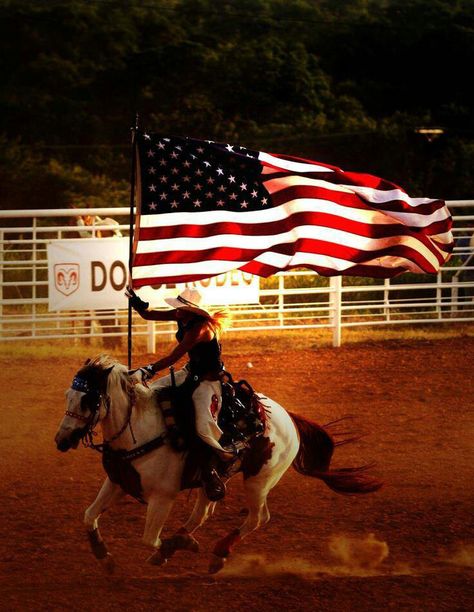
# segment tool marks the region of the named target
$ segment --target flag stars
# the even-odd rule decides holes
[[[150,135],[149,135],[146,133],[143,134],[144,139],[149,140],[150,140]]]
[[[244,158],[248,150],[237,145],[209,143],[209,147],[204,143],[194,141],[177,139],[157,139],[152,135],[147,139],[141,137],[140,146],[146,161],[142,167],[144,189],[148,196],[144,203],[145,209],[150,214],[176,210],[194,212],[210,211],[219,209],[248,212],[260,208],[271,206],[271,197],[262,190],[253,169]],[[155,159],[146,159],[148,150],[155,155]],[[249,155],[253,162],[255,155]]]
[[[147,156],[153,158],[155,156],[155,152],[154,151],[150,149],[147,153]]]

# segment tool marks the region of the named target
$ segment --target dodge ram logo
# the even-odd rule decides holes
[[[63,263],[61,264],[55,264],[54,269],[55,286],[58,291],[67,296],[68,296],[75,292],[79,287],[80,280],[79,269],[79,264],[73,263]]]

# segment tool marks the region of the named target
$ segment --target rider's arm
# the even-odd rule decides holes
[[[212,334],[206,324],[189,329],[185,334],[182,341],[176,346],[170,354],[151,364],[155,373],[168,367],[175,363],[195,346],[198,342],[212,339]]]
[[[161,321],[177,321],[177,310],[173,310],[161,311],[149,309],[149,303],[141,299],[130,286],[126,287],[125,295],[129,300],[130,305],[143,319]]]
[[[137,312],[143,319],[157,321],[176,321],[176,310],[166,310],[162,311],[158,310],[147,310],[149,309],[143,311]]]

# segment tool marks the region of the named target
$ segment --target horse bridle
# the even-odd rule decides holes
[[[70,389],[85,393],[81,401],[89,396],[91,400],[89,407],[91,414],[87,416],[68,410],[65,411],[65,415],[79,420],[85,422],[84,434],[81,438],[84,446],[94,448],[92,449],[102,451],[104,445],[109,443],[119,438],[129,425],[134,444],[136,443],[131,424],[131,416],[135,400],[134,393],[129,393],[129,406],[127,416],[123,425],[109,440],[104,440],[102,444],[98,445],[93,443],[93,438],[96,434],[95,429],[99,421],[101,404],[105,406],[106,412],[104,419],[109,415],[111,401],[109,396],[90,386],[88,380],[76,375],[73,379]]]
[[[89,397],[91,401],[88,407],[91,413],[91,414],[87,416],[67,410],[65,411],[65,415],[69,416],[84,422],[88,425],[92,425],[91,430],[96,426],[100,415],[100,408],[102,403],[106,408],[106,417],[110,409],[110,398],[106,395],[102,394],[99,390],[91,388],[87,379],[75,376],[71,385],[71,389],[85,394],[81,401]],[[92,422],[97,415],[97,420],[92,424]]]

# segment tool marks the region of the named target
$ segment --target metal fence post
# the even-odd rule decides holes
[[[4,232],[0,228],[0,255],[1,259],[0,266],[0,337],[3,336],[3,321],[2,323],[3,317],[3,269],[5,256],[4,239]]]
[[[330,306],[332,310],[333,343],[334,347],[341,347],[342,329],[342,276],[335,276],[330,278]]]
[[[37,241],[37,234],[36,230],[37,226],[37,218],[33,216],[32,223],[32,237],[33,241],[32,246],[32,310],[32,336],[35,337],[37,328],[36,324],[37,306],[36,302],[37,292]]]
[[[279,326],[284,328],[284,291],[285,287],[284,278],[285,278],[281,273],[278,277],[278,312]]]
[[[442,274],[440,270],[437,275],[436,301],[437,318],[442,320],[442,289],[440,285],[442,284]]]
[[[389,296],[390,284],[390,280],[391,279],[388,278],[384,279],[384,313],[386,322],[390,321],[390,307],[389,309],[390,303]]]
[[[147,352],[150,353],[155,353],[156,351],[156,341],[155,326],[155,322],[153,321],[147,321],[147,332],[148,330],[147,339]]]

